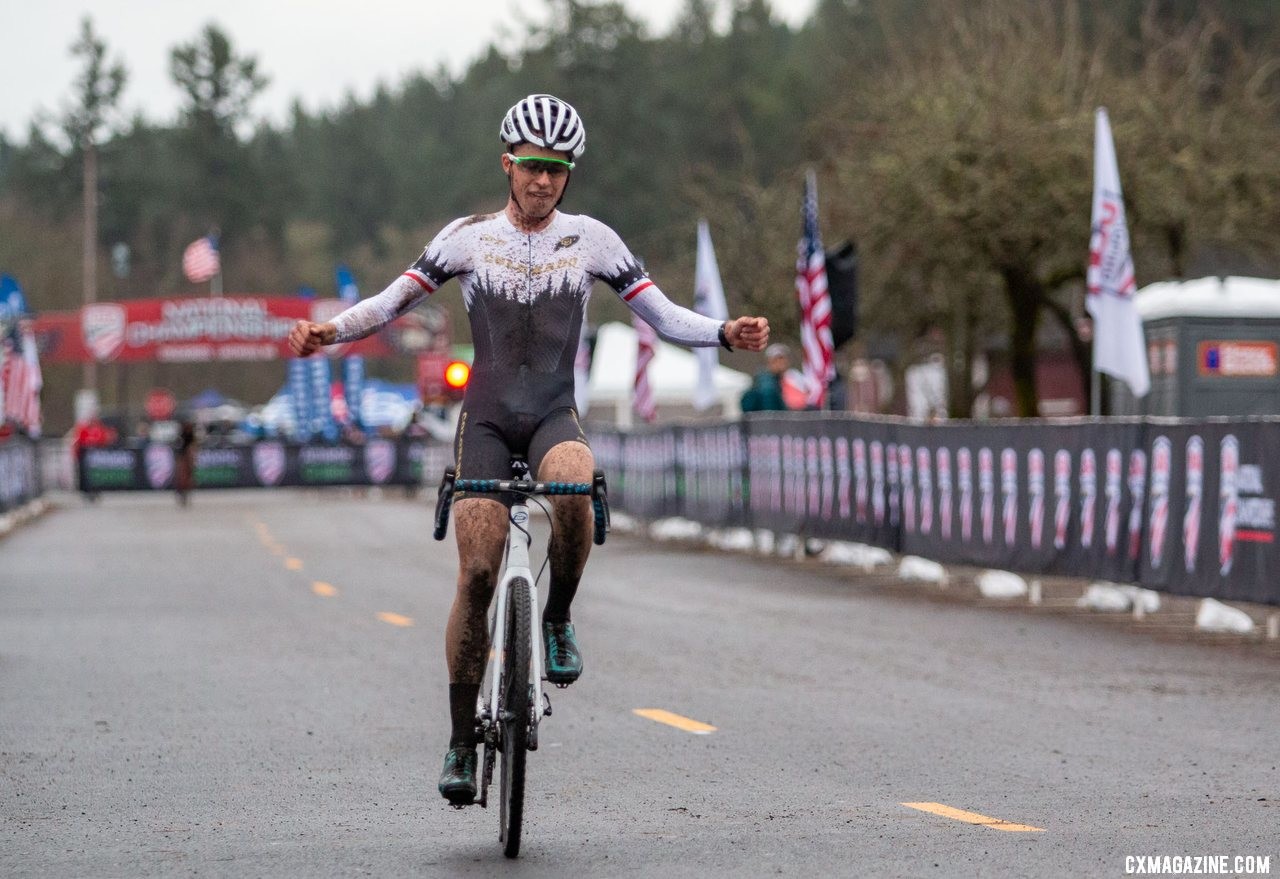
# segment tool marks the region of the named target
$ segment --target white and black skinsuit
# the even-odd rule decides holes
[[[611,228],[589,217],[556,212],[545,229],[531,233],[520,231],[502,211],[454,220],[435,237],[416,262],[382,292],[351,307],[335,319],[340,343],[365,337],[417,305],[453,276],[460,279],[476,352],[456,437],[458,475],[470,478],[506,478],[510,453],[526,453],[533,474],[546,451],[559,441],[584,440],[576,420],[573,367],[582,323],[594,281],[603,281],[666,341],[690,347],[717,346],[722,323],[670,302]]]

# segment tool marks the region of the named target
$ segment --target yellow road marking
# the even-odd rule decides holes
[[[405,627],[413,626],[414,622],[412,618],[398,614],[389,612],[379,612],[376,617],[382,621],[396,626]]]
[[[311,586],[312,590],[316,595],[324,597],[332,597],[337,595],[338,590],[330,584],[320,581],[314,581]]]
[[[938,803],[926,802],[919,803],[901,803],[905,806],[955,820],[1008,832],[1046,832],[1043,828],[1009,822],[1004,820],[958,809]]]
[[[303,562],[299,559],[295,557],[290,557],[285,560],[285,566],[288,570],[295,571],[301,570],[303,566]]]
[[[717,730],[714,726],[661,709],[649,708],[645,709],[633,709],[633,713],[639,716],[692,733],[705,735]]]
[[[282,556],[286,555],[286,550],[271,534],[267,525],[260,522],[255,525],[261,545],[277,556]],[[293,559],[285,564],[291,570],[299,570],[301,567],[301,562]],[[297,562],[297,567],[293,567],[293,562]]]

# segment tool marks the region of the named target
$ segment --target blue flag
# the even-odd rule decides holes
[[[336,441],[338,434],[337,425],[333,417],[330,396],[331,371],[328,359],[321,355],[315,355],[308,360],[310,392],[310,426],[312,436],[320,436],[329,441]]]
[[[361,402],[363,397],[365,372],[362,356],[350,355],[343,359],[343,390],[351,424],[357,427],[362,427],[361,410]],[[352,273],[346,265],[340,264],[335,268],[335,277],[339,298],[349,307],[359,301],[358,288]]]
[[[287,384],[291,398],[295,440],[308,443],[314,433],[312,419],[312,393],[311,370],[307,361],[296,358],[287,361]],[[316,296],[315,289],[308,286],[300,286],[295,294],[300,298],[313,300]]]
[[[335,269],[335,277],[339,298],[349,306],[355,304],[359,298],[358,289],[351,271],[345,264],[339,264]]]
[[[19,284],[12,276],[5,274],[0,276],[0,339],[11,338],[16,342],[18,338],[17,328],[19,319],[28,312],[26,301]]]
[[[287,374],[289,391],[291,399],[295,438],[302,442],[308,441],[312,435],[310,419],[310,398],[311,394],[308,361],[298,358],[294,358],[288,361]]]

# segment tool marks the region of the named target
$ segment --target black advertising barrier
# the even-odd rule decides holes
[[[647,429],[632,433],[597,431],[592,438],[598,461],[609,475],[615,508],[643,518],[679,515],[716,527],[738,525],[821,538],[852,540],[947,562],[1134,583],[1170,593],[1280,604],[1280,560],[1275,539],[1276,468],[1280,463],[1280,419],[1217,419],[1197,422],[1156,419],[1083,419],[976,424],[966,422],[923,425],[896,419],[864,419],[826,413],[749,415],[743,422]]]
[[[1149,423],[1145,452],[1149,461],[1148,496],[1144,507],[1147,529],[1139,561],[1139,580],[1151,588],[1176,593],[1280,604],[1280,569],[1275,537],[1276,466],[1280,466],[1280,424],[1274,421],[1252,422],[1217,419],[1195,423],[1165,421]]]
[[[299,444],[265,439],[251,445],[199,448],[196,459],[195,484],[199,489],[358,485],[416,486],[425,482],[435,484],[452,454],[448,443],[427,443],[419,440],[374,438],[360,444]],[[79,486],[82,491],[159,490],[174,488],[175,454],[172,447],[161,443],[127,448],[85,448],[79,458]]]
[[[14,509],[42,495],[42,487],[36,442],[23,437],[13,436],[0,442],[0,514]]]
[[[644,428],[628,433],[596,433],[591,442],[597,466],[605,470],[609,481],[610,506],[649,520],[680,514],[682,494],[677,472],[676,431],[669,428]]]
[[[675,428],[678,495],[682,501],[682,515],[714,527],[743,526],[747,524],[744,466],[745,456],[741,424],[726,423],[693,429]]]

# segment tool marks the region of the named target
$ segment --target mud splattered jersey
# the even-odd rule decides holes
[[[453,276],[460,280],[476,353],[466,396],[466,408],[495,408],[498,412],[545,413],[562,406],[573,406],[573,368],[581,325],[594,281],[603,281],[665,340],[688,346],[715,346],[721,322],[673,304],[664,296],[611,228],[587,216],[556,213],[546,228],[533,234],[518,230],[503,212],[460,218],[444,228],[405,273],[381,293],[350,308],[335,319],[340,343],[363,338],[414,307]]]

